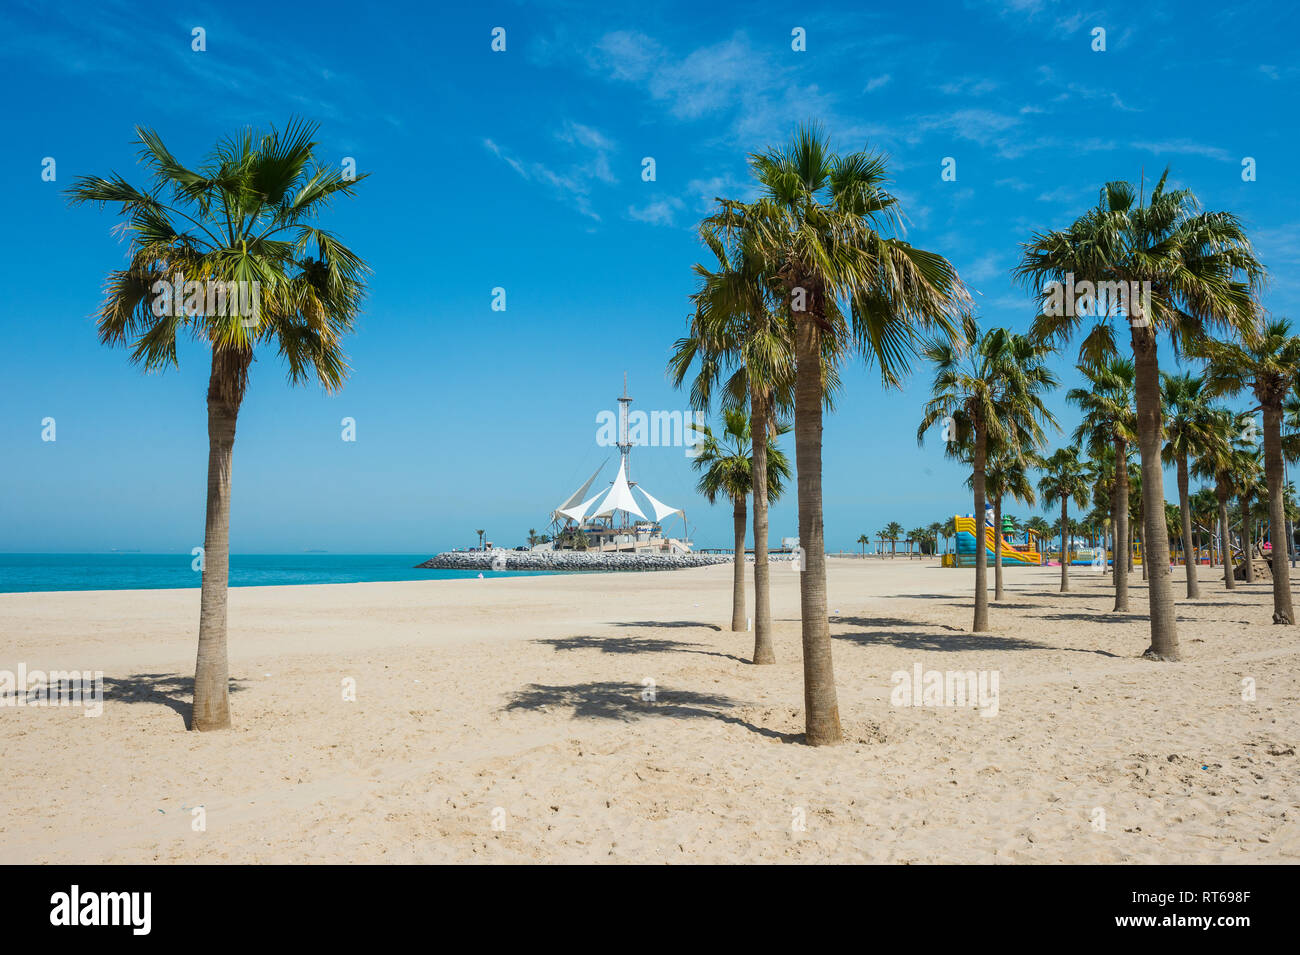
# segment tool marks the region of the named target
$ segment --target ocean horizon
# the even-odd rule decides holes
[[[131,552],[100,553],[20,553],[0,554],[0,593],[174,589],[199,588],[202,575],[192,567],[195,558],[189,553],[148,554]],[[415,566],[434,555],[430,553],[397,555],[313,553],[285,554],[231,554],[229,586],[248,587],[455,579],[477,578],[478,571],[421,569]],[[494,571],[485,573],[484,577],[535,576],[556,573],[551,571]]]

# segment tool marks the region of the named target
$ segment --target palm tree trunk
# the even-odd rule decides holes
[[[1183,550],[1186,569],[1187,597],[1192,600],[1200,597],[1196,562],[1190,558],[1188,544],[1192,539],[1192,525],[1189,495],[1189,478],[1188,457],[1185,453],[1179,456],[1177,464],[1177,477],[1182,533]]]
[[[1246,498],[1239,498],[1239,504],[1242,520],[1242,529],[1241,536],[1244,561],[1244,579],[1247,584],[1254,584],[1253,551],[1253,530],[1249,502]]]
[[[1062,532],[1061,579],[1060,592],[1069,592],[1068,570],[1069,564],[1068,544],[1069,540],[1068,531],[1068,495],[1062,495],[1062,514],[1061,518]]]
[[[755,631],[754,664],[775,664],[775,658],[771,632],[770,585],[770,570],[768,556],[768,535],[767,450],[768,418],[767,402],[757,389],[751,392],[751,420],[754,511],[753,519],[755,563],[754,567],[755,599],[754,625]]]
[[[205,731],[230,728],[227,634],[230,514],[232,459],[238,413],[246,379],[248,359],[231,355],[228,351],[216,350],[213,355],[207,403],[209,446],[203,568],[200,599],[200,616],[191,729]]]
[[[1226,589],[1231,590],[1235,589],[1235,580],[1231,560],[1231,547],[1228,508],[1228,495],[1220,488],[1216,488],[1217,493],[1220,530],[1220,548]]]
[[[1116,453],[1115,512],[1115,537],[1114,564],[1115,602],[1112,613],[1129,613],[1129,595],[1128,578],[1131,567],[1132,546],[1131,541],[1127,441],[1117,439],[1114,443]]]
[[[745,597],[745,544],[747,515],[745,496],[733,498],[734,561],[733,572],[733,609],[731,629],[734,633],[746,630]]]
[[[1149,601],[1151,644],[1144,655],[1161,661],[1175,661],[1179,659],[1175,605],[1173,600],[1168,538],[1165,525],[1163,471],[1161,456],[1162,416],[1159,389],[1160,384],[1156,337],[1152,326],[1132,327],[1132,343],[1135,360],[1135,380],[1137,423],[1142,472],[1142,498],[1149,505],[1143,507],[1143,564],[1149,580]],[[1134,310],[1141,317],[1140,308]]]
[[[819,323],[820,313],[800,313],[796,324],[795,434],[800,545],[804,552],[805,568],[800,580],[806,740],[809,745],[830,745],[842,742],[827,612],[822,483],[822,422],[824,391]]]
[[[1286,535],[1286,522],[1284,500],[1284,470],[1281,451],[1281,408],[1265,406],[1263,410],[1265,470],[1269,496],[1269,522],[1274,605],[1273,623],[1287,625],[1294,623],[1287,558],[1289,545]]]
[[[984,520],[986,497],[985,467],[986,463],[986,436],[983,423],[976,423],[976,441],[973,477],[975,533],[975,598],[973,632],[988,632],[987,557],[986,534]]]
[[[995,600],[1003,601],[1003,570],[1000,529],[1002,525],[1002,501],[1000,497],[995,499],[994,504],[995,517],[994,522],[995,574]]]

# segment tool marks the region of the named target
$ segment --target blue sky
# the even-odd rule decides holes
[[[692,229],[713,197],[748,194],[747,153],[784,140],[799,120],[820,119],[840,148],[885,150],[913,243],[948,255],[975,292],[982,322],[1024,329],[1033,307],[1007,273],[1032,231],[1064,226],[1093,202],[1102,182],[1172,169],[1171,179],[1244,218],[1272,278],[1264,306],[1300,320],[1300,193],[1294,184],[1297,12],[1285,3],[1078,6],[1045,0],[826,7],[780,4],[654,4],[623,13],[606,4],[484,4],[458,13],[427,4],[10,3],[0,10],[0,56],[7,79],[2,170],[11,186],[0,250],[7,278],[0,311],[0,551],[186,551],[203,541],[206,350],[184,347],[179,368],[147,377],[97,341],[92,318],[105,274],[124,260],[111,210],[69,209],[61,193],[78,174],[119,172],[140,183],[133,126],[152,125],[181,159],[197,163],[215,140],[243,125],[283,124],[292,114],[319,121],[320,155],[371,173],[354,201],[334,207],[326,221],[373,267],[369,300],[349,350],[353,373],[340,395],[287,386],[273,354],[258,360],[239,424],[234,467],[233,550],[422,553],[471,543],[479,526],[500,544],[516,544],[609,453],[596,445],[596,413],[612,407],[626,370],[637,409],[685,408],[663,371],[672,342],[684,330],[694,262],[703,256]],[[918,449],[914,432],[930,379],[921,367],[902,391],[884,392],[873,373],[854,365],[825,432],[826,539],[835,550],[895,519],[909,527],[971,510],[962,474],[933,441]],[[634,451],[636,475],[659,499],[684,506],[700,545],[729,543],[730,508],[704,503],[681,448]],[[793,499],[773,509],[773,538],[797,533]],[[1076,383],[1072,353],[1057,363],[1066,387]],[[492,288],[506,288],[507,311],[491,311]],[[357,441],[340,440],[342,417],[355,418]],[[490,50],[492,28],[506,29],[506,52]],[[941,181],[943,157],[957,160],[957,181]],[[41,441],[43,418],[56,419],[57,441]],[[1256,159],[1257,181],[1242,181],[1242,158]],[[644,156],[655,157],[657,181],[641,180]],[[56,159],[56,182],[41,181],[43,158]],[[1058,396],[1054,406],[1068,432],[1075,417]],[[191,50],[192,28],[206,30],[207,51]],[[1092,51],[1094,27],[1106,29],[1106,52]],[[806,51],[791,50],[793,28],[806,31]]]

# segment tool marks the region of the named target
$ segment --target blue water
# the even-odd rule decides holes
[[[0,554],[0,593],[92,590],[177,589],[200,587],[200,574],[191,568],[193,558],[189,553],[175,554],[110,553],[106,554]],[[230,585],[235,587],[476,578],[478,571],[440,570],[420,570],[415,567],[431,555],[366,555],[298,554],[294,555],[232,555],[230,559]],[[552,572],[484,572],[484,577],[533,576]]]

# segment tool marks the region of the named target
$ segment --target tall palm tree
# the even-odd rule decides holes
[[[745,544],[747,513],[746,501],[754,486],[754,467],[749,417],[738,408],[723,412],[723,430],[720,435],[707,425],[702,427],[700,452],[691,465],[702,473],[697,488],[711,504],[723,495],[732,501],[733,509],[734,549],[732,631],[746,630],[745,595]],[[765,458],[767,485],[770,500],[778,499],[791,472],[788,460],[775,442],[775,436],[789,429],[779,428],[768,440]]]
[[[1300,336],[1293,335],[1291,323],[1285,317],[1259,322],[1242,331],[1240,342],[1205,341],[1198,352],[1209,359],[1209,387],[1212,393],[1232,395],[1250,388],[1263,413],[1264,463],[1268,497],[1268,523],[1272,548],[1272,572],[1274,605],[1273,624],[1291,624],[1295,622],[1288,570],[1286,566],[1289,545],[1284,500],[1285,476],[1282,441],[1282,423],[1285,403],[1294,390],[1300,371]]]
[[[1246,327],[1252,319],[1255,291],[1266,275],[1238,219],[1227,212],[1202,211],[1190,189],[1166,189],[1167,169],[1148,197],[1143,186],[1115,180],[1102,188],[1098,205],[1064,230],[1034,235],[1026,245],[1016,275],[1043,296],[1044,312],[1035,321],[1035,333],[1058,340],[1069,337],[1081,324],[1081,313],[1090,312],[1088,291],[1103,291],[1080,283],[1107,283],[1107,301],[1122,289],[1130,292],[1121,310],[1127,318],[1134,358],[1138,441],[1147,500],[1164,501],[1157,333],[1164,329],[1184,348],[1212,326]],[[1160,660],[1177,661],[1179,655],[1167,536],[1164,532],[1162,507],[1144,508],[1144,568],[1151,567],[1149,592],[1151,643],[1144,655]],[[1094,357],[1114,351],[1116,345],[1109,307],[1083,342],[1083,352]]]
[[[976,528],[974,633],[988,630],[987,551],[983,540],[987,459],[991,450],[1022,457],[1044,441],[1043,424],[1056,425],[1041,396],[1056,386],[1057,379],[1044,363],[1048,347],[998,327],[981,334],[973,317],[964,320],[959,345],[943,342],[931,345],[924,353],[936,367],[931,399],[927,403],[917,431],[918,443],[923,443],[926,431],[940,421],[949,420],[956,426],[955,440],[949,442],[945,453],[971,462]]]
[[[207,398],[209,448],[204,553],[192,726],[202,732],[230,727],[227,622],[231,465],[237,420],[257,348],[274,348],[286,362],[291,384],[316,380],[329,392],[342,388],[348,370],[341,343],[358,316],[365,291],[366,265],[333,234],[319,228],[319,216],[336,197],[354,197],[357,181],[316,162],[315,125],[292,120],[284,129],[260,133],[248,128],[219,142],[201,166],[189,169],[171,154],[156,131],[137,126],[140,159],[152,181],[147,188],[136,188],[119,175],[79,177],[67,192],[70,204],[118,205],[129,242],[127,267],[111,272],[97,322],[101,343],[130,347],[132,361],[150,372],[177,364],[177,339],[183,335],[206,343],[212,352]],[[233,309],[211,294],[206,302],[158,302],[159,286],[178,275],[185,281],[249,290],[256,312]]]
[[[1171,457],[1176,461],[1180,516],[1179,534],[1186,552],[1192,538],[1192,513],[1189,488],[1190,464],[1209,440],[1209,430],[1212,426],[1211,409],[1204,376],[1184,373],[1178,375],[1162,374],[1161,402],[1165,417],[1166,444],[1162,451],[1162,457]],[[1186,559],[1187,598],[1199,598],[1198,572],[1195,560]]]
[[[1062,547],[1061,554],[1061,593],[1069,590],[1068,570],[1069,564],[1069,528],[1068,505],[1072,499],[1078,507],[1086,506],[1090,486],[1084,465],[1079,461],[1077,449],[1067,446],[1056,451],[1042,463],[1043,477],[1039,480],[1038,491],[1047,506],[1059,502],[1061,506]]]
[[[479,538],[479,551],[483,550],[483,547],[485,531],[484,529],[477,529],[476,532]]]
[[[807,564],[800,583],[804,673],[806,742],[815,746],[842,742],[828,625],[821,468],[825,340],[836,342],[835,354],[854,350],[879,367],[884,385],[898,386],[920,344],[919,334],[931,330],[950,336],[970,297],[948,260],[881,232],[895,227],[898,201],[888,192],[885,157],[866,152],[835,155],[820,127],[800,127],[789,145],[751,156],[750,167],[763,192],[755,203],[723,202],[723,210],[711,218],[712,228],[749,235],[765,276],[779,288],[795,323],[795,431],[799,508],[799,533]]]
[[[947,537],[944,533],[944,523],[935,521],[926,526],[927,539],[935,543],[937,552],[937,543],[940,537],[944,537],[945,545],[945,550]]]
[[[751,234],[745,230],[717,230],[706,220],[699,229],[699,237],[717,264],[693,266],[700,283],[691,297],[695,307],[688,334],[677,341],[667,369],[675,387],[681,387],[692,367],[698,367],[690,389],[692,407],[708,413],[715,393],[720,393],[723,409],[748,407],[755,473],[753,525],[755,545],[755,664],[775,664],[770,603],[770,565],[768,560],[769,496],[764,477],[767,436],[778,427],[778,417],[794,411],[794,321],[770,277],[765,275]],[[840,382],[832,350],[838,343],[828,338],[824,343],[825,406],[829,409]]]
[[[861,548],[861,553],[865,558],[865,548],[871,541],[865,533],[860,535],[856,542],[860,544]]]
[[[1129,612],[1128,570],[1132,548],[1129,527],[1130,487],[1128,470],[1129,450],[1136,437],[1136,414],[1134,410],[1135,367],[1133,362],[1118,355],[1104,356],[1098,363],[1085,363],[1079,366],[1089,387],[1070,389],[1065,398],[1080,408],[1084,417],[1072,436],[1076,444],[1087,449],[1094,457],[1101,455],[1101,449],[1109,445],[1115,462],[1125,462],[1123,467],[1115,467],[1114,501],[1113,506],[1116,543],[1115,584],[1115,603],[1112,612]],[[1122,562],[1118,558],[1120,553],[1127,555]]]

